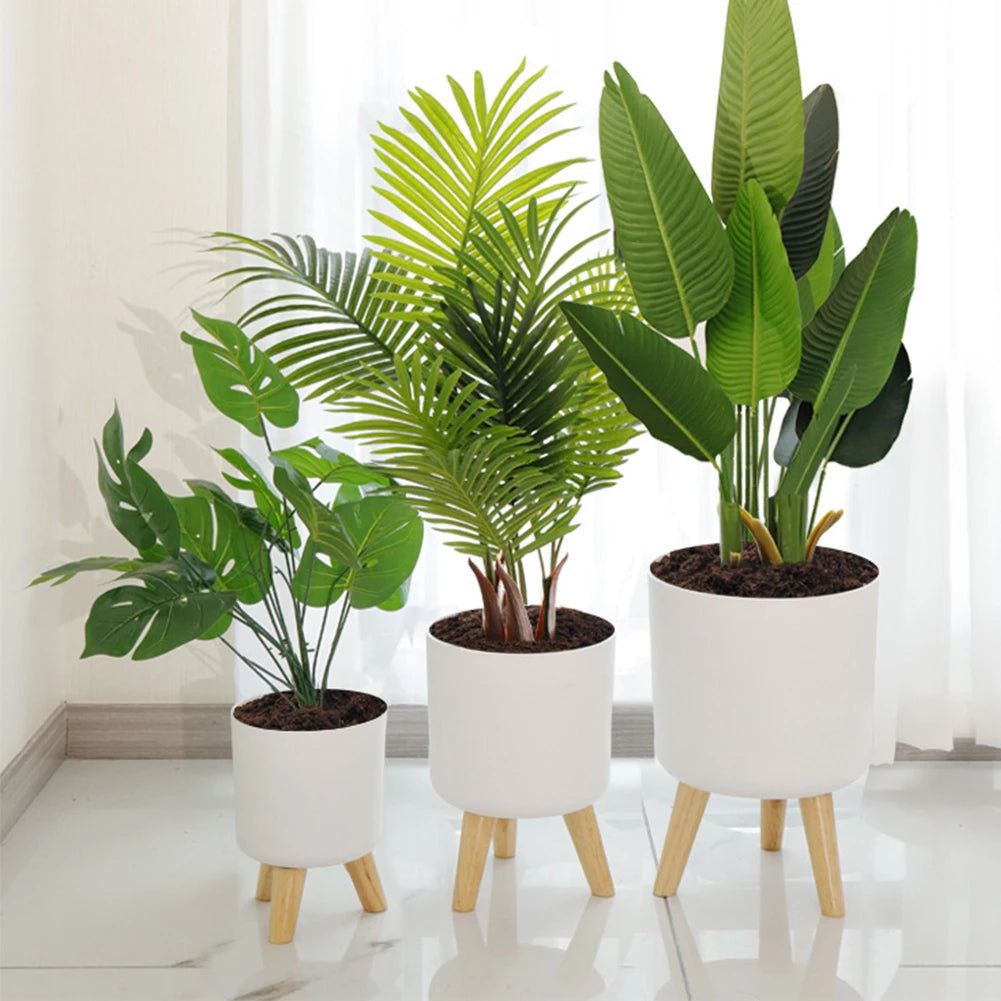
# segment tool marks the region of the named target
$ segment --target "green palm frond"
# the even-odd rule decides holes
[[[382,264],[382,278],[375,274],[370,253],[335,253],[318,246],[309,235],[296,238],[280,234],[262,241],[231,233],[215,233],[210,250],[234,252],[253,261],[218,274],[217,280],[229,283],[226,294],[261,283],[277,283],[281,290],[254,303],[240,318],[238,324],[253,331],[253,341],[259,341],[293,384],[310,392],[310,396],[332,401],[352,392],[372,371],[391,376],[395,355],[407,356],[419,339],[419,327],[407,309],[397,309],[389,316],[382,296],[393,289],[392,279],[403,272],[398,266]]]
[[[498,422],[496,409],[476,395],[476,383],[464,379],[462,370],[447,371],[442,359],[424,360],[415,355],[408,364],[398,359],[394,380],[370,383],[366,395],[343,408],[359,418],[338,429],[368,444],[384,467],[405,489],[408,497],[427,520],[450,536],[449,543],[461,552],[486,559],[503,551],[511,565],[520,562],[524,557],[569,531],[578,505],[567,493],[565,486],[536,465],[538,454],[534,442],[522,430]]]
[[[494,224],[500,222],[500,205],[505,204],[518,219],[525,215],[532,200],[544,221],[573,182],[562,177],[569,168],[582,161],[582,157],[540,162],[535,155],[572,128],[557,126],[556,121],[571,105],[558,103],[562,92],[554,91],[537,98],[534,87],[546,70],[526,76],[524,60],[489,101],[481,73],[475,73],[472,97],[451,76],[448,80],[458,115],[420,87],[409,93],[416,110],[399,109],[411,132],[380,123],[380,132],[373,137],[381,166],[376,172],[383,183],[373,188],[395,211],[375,211],[371,214],[388,229],[390,235],[368,237],[386,255],[405,258],[413,274],[433,283],[438,281],[438,268],[457,266],[457,255],[470,250],[478,213]]]

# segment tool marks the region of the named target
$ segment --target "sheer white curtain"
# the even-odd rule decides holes
[[[851,256],[892,206],[907,205],[920,222],[918,276],[906,334],[916,382],[902,440],[881,466],[829,475],[824,500],[847,511],[831,543],[867,554],[882,566],[876,761],[891,760],[896,740],[946,749],[958,733],[1001,745],[1001,552],[993,502],[1000,494],[1001,414],[993,399],[1001,358],[998,324],[998,13],[993,0],[947,4],[930,0],[845,0],[836,8],[792,0],[805,90],[829,81],[838,93],[843,137],[835,204]],[[360,249],[374,225],[372,133],[380,121],[401,125],[398,107],[414,85],[447,96],[446,73],[467,85],[478,68],[495,89],[524,56],[530,67],[549,66],[546,82],[576,103],[566,149],[597,159],[596,122],[602,70],[621,60],[660,106],[702,177],[708,179],[725,0],[701,3],[625,0],[616,3],[510,0],[502,6],[447,0],[372,0],[363,6],[312,0],[233,0],[233,227],[245,233],[310,233],[331,249]],[[619,636],[616,699],[632,701],[649,698],[645,574],[649,559],[668,549],[715,538],[715,482],[705,467],[645,441],[618,486],[589,500],[572,543],[561,598],[615,620]],[[423,701],[423,630],[437,616],[477,603],[463,560],[432,537],[428,541],[408,609],[393,615],[361,615],[341,662],[341,682],[372,684],[394,701]],[[579,175],[598,193],[601,171],[593,161]],[[596,228],[609,224],[600,199],[591,218]],[[317,428],[333,423],[317,411]]]

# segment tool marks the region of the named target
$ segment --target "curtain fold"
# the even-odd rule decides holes
[[[837,10],[792,0],[805,91],[829,81],[838,95],[843,139],[834,201],[850,258],[894,205],[906,205],[919,220],[918,274],[906,336],[916,383],[901,440],[882,464],[855,472],[832,468],[822,504],[847,510],[829,543],[863,553],[881,565],[875,763],[892,760],[896,741],[949,749],[956,734],[1001,746],[1001,555],[995,501],[1001,494],[1001,411],[995,401],[1001,357],[999,324],[998,107],[999,18],[994,2],[946,5],[928,0],[846,0]],[[232,60],[233,99],[232,228],[244,233],[309,233],[332,250],[360,250],[373,228],[375,160],[370,137],[380,122],[402,125],[398,108],[415,85],[447,97],[446,73],[467,85],[478,68],[495,89],[524,56],[530,67],[548,66],[547,82],[577,104],[569,114],[578,130],[564,140],[566,151],[591,158],[580,174],[599,195],[597,108],[603,70],[621,60],[660,107],[704,181],[708,181],[725,3],[669,4],[623,0],[612,8],[592,2],[510,2],[503,7],[439,0],[416,4],[374,0],[363,7],[306,0],[234,0]],[[715,539],[715,481],[709,469],[645,440],[617,486],[586,501],[561,587],[561,600],[613,619],[618,629],[616,696],[620,702],[649,699],[645,572],[650,560],[666,550]],[[434,618],[479,603],[463,560],[430,533],[409,604],[400,614],[357,614],[351,639],[340,654],[340,685],[363,684],[398,702],[424,701],[423,632]],[[608,211],[598,198],[588,222],[607,227]],[[317,430],[329,428],[332,418],[317,408],[311,417]]]

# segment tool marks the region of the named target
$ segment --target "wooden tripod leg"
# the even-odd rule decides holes
[[[516,851],[517,819],[502,819],[498,818],[496,822],[494,832],[494,853],[496,858],[505,859],[514,858]]]
[[[656,896],[665,897],[673,896],[676,892],[684,871],[708,799],[709,793],[679,782],[664,843],[653,892]]]
[[[609,869],[600,831],[598,826],[593,807],[589,806],[581,810],[564,815],[564,819],[583,869],[592,894],[599,897],[614,897],[614,885]]]
[[[307,869],[301,868],[290,868],[274,866],[272,870],[272,879],[269,930],[269,941],[273,944],[286,944],[291,942],[294,937]]]
[[[494,828],[495,819],[468,812],[464,812],[453,897],[453,910],[462,913],[472,911],[475,907]]]
[[[836,831],[832,798],[831,793],[799,800],[821,912],[826,917],[842,917],[844,913],[843,891],[838,854]]]
[[[761,819],[760,826],[761,848],[766,851],[777,851],[781,850],[786,810],[786,799],[770,800],[762,799],[761,804]]]
[[[273,867],[262,862],[259,869],[257,885],[255,896],[256,900],[266,902],[271,900],[271,888]]]
[[[386,910],[386,903],[379,875],[373,855],[370,853],[350,862],[345,863],[345,867],[352,881],[361,904],[366,913],[380,913]]]

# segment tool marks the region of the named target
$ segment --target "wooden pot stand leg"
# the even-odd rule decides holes
[[[502,859],[514,858],[516,848],[517,819],[509,818],[492,818],[466,812],[463,819],[453,897],[453,910],[460,913],[470,912],[475,908],[486,860],[492,840],[496,857]],[[614,896],[614,887],[593,807],[588,807],[566,815],[564,819],[593,896],[607,897]]]
[[[273,944],[289,944],[294,936],[307,870],[275,866],[262,863],[259,870],[256,897],[257,901],[270,902],[269,929],[269,941]],[[374,857],[370,853],[360,858],[344,864],[353,883],[363,909],[369,913],[379,913],[386,910],[386,903]]]
[[[838,854],[832,795],[826,794],[799,800],[821,912],[826,917],[842,917],[844,913],[843,893]],[[654,886],[654,894],[663,897],[673,896],[677,890],[710,794],[679,782]],[[761,848],[767,851],[777,851],[781,848],[786,808],[786,800],[761,800]]]

